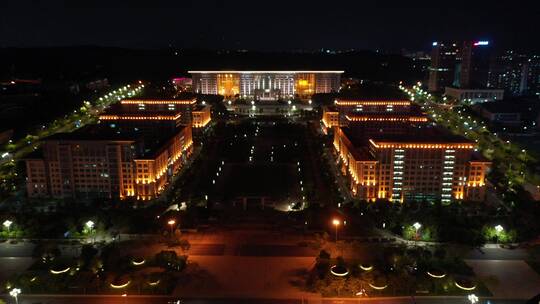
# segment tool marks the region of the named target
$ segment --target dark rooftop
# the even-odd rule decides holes
[[[117,103],[112,105],[104,111],[101,115],[107,115],[130,116],[159,116],[157,115],[166,116],[175,116],[182,113],[182,110],[150,110],[152,109],[139,110],[135,107],[131,105],[124,105]]]
[[[374,117],[372,118],[379,117],[407,117],[411,116],[418,117],[427,117],[426,113],[422,110],[420,106],[416,104],[411,104],[408,109],[408,111],[400,111],[370,112],[366,111],[358,112],[353,112],[346,115],[349,117]]]
[[[194,94],[189,92],[178,92],[170,86],[164,86],[156,84],[149,84],[135,97],[125,98],[125,100],[142,100],[140,99],[149,100],[190,100],[196,97]]]
[[[108,124],[98,123],[100,124],[88,125],[70,133],[58,133],[44,139],[45,141],[49,140],[68,141],[130,141],[137,145],[137,157],[141,158],[150,157],[159,151],[165,143],[175,136],[184,127],[180,127],[173,130],[169,128],[158,128],[157,132],[149,133],[137,128],[116,126],[115,124]]]
[[[492,113],[520,113],[525,114],[530,113],[534,114],[540,112],[540,101],[536,100],[532,101],[531,100],[511,99],[506,99],[501,101],[487,102],[477,104],[473,107],[482,108]]]
[[[340,92],[339,98],[345,100],[378,100],[376,101],[385,100],[409,100],[409,97],[402,91],[398,87],[389,85],[379,84],[363,84],[350,88],[352,89],[345,89]]]
[[[134,130],[121,130],[111,126],[107,124],[95,124],[91,125],[87,125],[72,132],[66,133],[56,133],[44,139],[47,140],[60,140],[71,141],[78,140],[82,141],[91,140],[103,140],[126,141],[135,141],[143,137],[143,134]]]
[[[448,130],[442,128],[429,125],[422,126],[411,127],[403,134],[378,134],[371,136],[371,139],[375,141],[390,142],[396,142],[405,143],[407,142],[416,143],[474,143],[462,136],[450,133]]]
[[[366,132],[364,127],[360,126],[353,126],[342,128],[347,137],[355,147],[363,147],[367,146],[367,142],[370,138],[375,141],[389,142],[412,143],[471,143],[473,142],[459,135],[455,135],[444,129],[430,125],[422,124],[417,125],[415,124],[408,123],[400,125],[398,131],[394,130],[386,130],[382,127],[380,132]]]

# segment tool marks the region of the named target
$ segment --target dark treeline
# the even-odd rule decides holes
[[[101,77],[107,77],[111,83],[139,80],[164,80],[177,76],[186,76],[189,69],[210,69],[214,70],[231,69],[259,70],[314,69],[337,69],[346,71],[345,77],[385,81],[416,80],[423,76],[415,74],[411,60],[400,55],[383,54],[370,51],[355,51],[332,54],[320,53],[253,52],[243,51],[176,50],[169,49],[159,50],[141,50],[95,47],[66,47],[62,48],[42,48],[22,49],[10,48],[0,49],[0,79],[21,78],[41,78],[45,83],[92,80]]]

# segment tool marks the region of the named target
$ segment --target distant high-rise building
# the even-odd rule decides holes
[[[491,52],[488,41],[466,41],[459,45],[456,43],[451,43],[433,42],[433,45],[428,86],[428,90],[434,92],[440,92],[444,91],[445,87],[474,88],[483,88],[487,87],[490,62]]]
[[[488,41],[465,41],[462,46],[460,54],[461,56],[461,65],[459,77],[456,82],[458,83],[460,88],[483,88],[487,87],[491,52]]]
[[[499,56],[495,57],[490,66],[489,75],[488,87],[501,89],[505,90],[507,94],[514,96],[529,95],[535,95],[540,96],[540,56],[529,56],[516,53],[512,51],[507,51]]]
[[[528,94],[533,95],[540,97],[540,56],[534,55],[529,58],[526,65],[527,69],[527,81],[526,90]]]
[[[458,53],[457,44],[451,43],[433,42],[433,46],[431,58],[431,65],[429,69],[429,73],[428,90],[432,92],[443,91],[446,86],[451,86],[453,82],[456,63],[456,57]]]
[[[515,96],[522,95],[527,89],[528,60],[526,56],[511,51],[507,51],[502,55],[496,56],[492,62],[489,70],[488,85],[491,88],[504,89],[507,94]]]

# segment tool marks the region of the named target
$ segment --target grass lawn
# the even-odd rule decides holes
[[[297,195],[297,190],[298,186],[297,175],[294,171],[294,166],[289,164],[267,164],[256,164],[252,165],[246,164],[231,164],[225,166],[223,182],[221,190],[225,199],[233,199],[240,196],[267,196],[276,199],[278,199]]]

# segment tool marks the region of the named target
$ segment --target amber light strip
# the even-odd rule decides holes
[[[455,149],[473,149],[473,145],[466,143],[445,143],[441,144],[429,143],[402,143],[380,142],[378,143],[370,139],[370,143],[377,148],[403,148],[426,149],[446,149],[450,148]]]
[[[181,114],[178,114],[174,116],[160,116],[162,115],[154,116],[129,116],[109,115],[102,115],[98,118],[101,120],[176,120],[180,118]]]
[[[350,121],[356,122],[361,121],[398,121],[403,122],[401,121],[421,122],[426,122],[428,121],[427,117],[379,117],[357,116],[346,116],[346,119]]]
[[[123,100],[122,99],[121,104],[174,104],[187,105],[191,105],[196,103],[195,99],[191,100]]]
[[[281,71],[272,70],[264,71],[263,70],[259,71],[244,71],[226,70],[222,71],[216,70],[210,70],[206,71],[200,70],[195,71],[188,71],[188,73],[193,74],[267,74],[265,73],[274,74],[282,74],[287,73],[285,74],[303,73],[301,74],[308,73],[334,73],[341,74],[345,72],[342,70],[331,70],[325,71],[321,70],[307,71],[303,70],[293,71],[289,71],[285,70]]]
[[[349,106],[354,105],[379,106],[388,105],[407,106],[408,106],[412,103],[409,101],[377,101],[357,100],[338,100],[334,103],[337,105]]]

